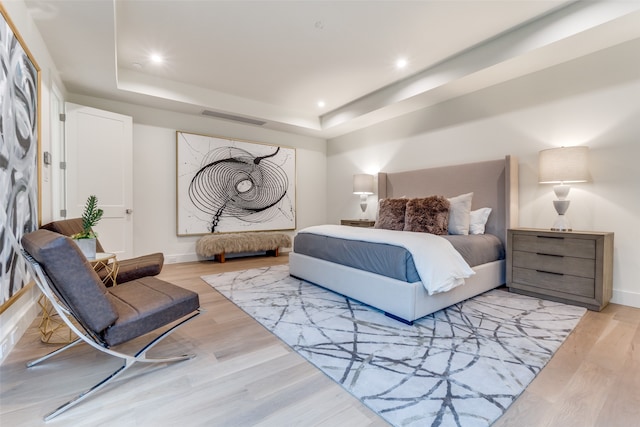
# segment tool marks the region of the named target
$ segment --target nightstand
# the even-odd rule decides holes
[[[609,303],[612,295],[613,246],[614,233],[609,232],[560,232],[538,229],[517,228],[508,230],[507,241],[507,285],[510,291],[523,294],[586,307],[591,310],[599,311]]]
[[[360,227],[369,228],[374,227],[375,223],[375,220],[371,220],[363,219],[362,220],[356,219],[342,219],[341,221],[341,225]]]

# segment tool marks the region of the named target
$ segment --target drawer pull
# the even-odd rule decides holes
[[[562,255],[554,254],[550,254],[546,253],[536,252],[536,255],[548,256],[555,257],[564,258],[564,256]]]
[[[564,237],[558,236],[536,236],[537,238],[542,239],[551,239],[564,240]]]
[[[550,274],[560,276],[564,276],[564,274],[562,273],[552,272],[541,270],[536,270],[536,272]]]

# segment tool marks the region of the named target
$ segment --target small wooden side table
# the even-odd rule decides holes
[[[375,223],[375,220],[361,219],[342,219],[341,221],[341,225],[360,227],[369,228],[374,227]]]
[[[50,301],[42,294],[37,301],[42,310],[42,318],[39,326],[42,342],[52,344],[66,344],[71,342],[75,339],[74,334],[60,318],[54,310]],[[96,253],[96,257],[88,260],[96,272],[105,268],[106,275],[102,279],[104,284],[108,286],[110,285],[117,286],[116,279],[119,267],[115,254],[111,253]]]

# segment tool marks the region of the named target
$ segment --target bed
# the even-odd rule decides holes
[[[290,275],[294,276],[380,309],[387,315],[398,320],[408,323],[434,312],[504,284],[506,276],[504,258],[472,266],[473,275],[465,280],[463,284],[445,292],[429,293],[419,277],[397,277],[355,267],[342,259],[330,260],[326,257],[301,253],[303,246],[323,249],[325,243],[305,243],[298,237],[308,233],[306,229],[300,231],[294,240],[293,250],[289,256]],[[449,198],[473,191],[471,210],[486,207],[493,209],[485,225],[485,234],[497,237],[505,253],[507,228],[517,227],[518,215],[518,166],[516,157],[506,155],[505,159],[402,172],[378,174],[378,199],[413,198],[440,195]],[[332,234],[342,227],[346,233],[367,233],[366,229],[355,232],[356,227],[332,226]],[[348,238],[357,240],[357,236]],[[400,234],[405,232],[391,231]],[[399,263],[388,261],[395,265]]]

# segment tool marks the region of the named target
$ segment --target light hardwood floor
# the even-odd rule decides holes
[[[225,263],[201,262],[167,265],[159,277],[198,292],[206,313],[177,331],[156,347],[150,354],[162,355],[189,352],[198,355],[195,359],[161,367],[134,367],[117,382],[45,425],[54,426],[318,426],[383,426],[384,421],[200,279],[202,275],[287,263],[287,254],[276,257],[257,257],[230,259]],[[638,426],[640,421],[640,310],[612,304],[599,313],[588,312],[548,365],[494,426],[530,426]],[[78,346],[36,367],[27,369],[25,362],[49,352],[52,346],[40,342],[37,319],[0,367],[0,425],[5,426],[43,426],[42,416],[112,372],[120,362],[85,346]]]

